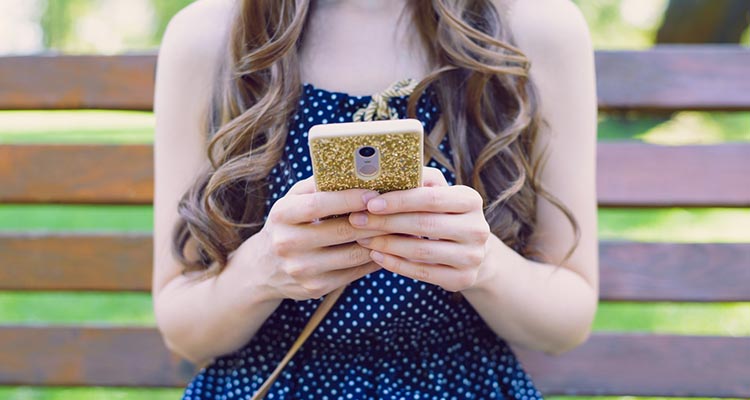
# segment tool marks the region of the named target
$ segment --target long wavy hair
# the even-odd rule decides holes
[[[455,173],[456,183],[474,187],[483,197],[485,215],[492,232],[507,245],[529,259],[542,259],[543,255],[529,240],[534,231],[537,196],[543,196],[560,210],[572,224],[575,238],[562,263],[572,254],[580,239],[580,230],[574,215],[555,197],[543,189],[538,178],[544,163],[544,156],[532,163],[531,154],[542,125],[536,89],[529,76],[530,61],[516,46],[502,14],[490,0],[410,0],[408,10],[426,51],[432,70],[417,85],[408,102],[408,117],[415,118],[417,101],[428,87],[433,90],[441,112],[440,120],[425,139],[425,161],[434,158]],[[216,78],[206,125],[209,140],[206,166],[192,186],[184,194],[178,206],[179,220],[173,234],[172,249],[186,271],[204,271],[203,277],[218,274],[226,265],[229,255],[263,226],[268,174],[281,159],[286,140],[288,120],[295,112],[302,89],[297,48],[300,44],[313,0],[239,0],[226,51]],[[447,134],[453,149],[452,159],[447,159],[436,147]],[[198,255],[189,256],[185,246],[193,237]]]

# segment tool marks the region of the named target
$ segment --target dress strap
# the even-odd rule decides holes
[[[356,111],[353,116],[353,121],[371,121],[377,119],[398,119],[397,111],[388,105],[389,99],[394,97],[407,96],[412,93],[418,82],[410,77],[396,82],[381,92],[374,94],[368,105]]]

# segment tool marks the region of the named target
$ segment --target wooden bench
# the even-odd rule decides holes
[[[609,395],[750,397],[750,337],[737,337],[595,332],[586,344],[562,356],[554,357],[519,349],[518,354],[545,395]],[[191,366],[168,353],[155,328],[100,326],[0,326],[0,385],[182,387],[194,372]],[[600,142],[598,149],[598,195],[600,207],[750,207],[750,142],[695,146],[661,146],[631,142]],[[661,47],[647,51],[600,51],[596,54],[599,102],[602,111],[750,110],[749,50],[737,47]],[[152,147],[148,145],[82,145],[0,144],[0,203],[150,204],[152,200]],[[0,236],[0,290],[35,291],[148,291],[151,282],[151,234],[2,232]],[[750,301],[750,243],[711,244],[639,243],[620,241],[601,242],[601,299],[613,301],[661,301],[694,302]],[[0,109],[72,109],[95,108],[151,110],[155,59],[154,54],[114,56],[37,56],[0,58]]]

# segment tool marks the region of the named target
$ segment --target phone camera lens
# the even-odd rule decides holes
[[[375,154],[376,150],[372,147],[366,146],[359,149],[359,153],[362,157],[367,158],[371,157]]]

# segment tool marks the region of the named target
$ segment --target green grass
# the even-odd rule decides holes
[[[599,238],[607,240],[616,240],[694,242],[750,242],[750,210],[733,208],[714,208],[692,209],[680,208],[658,209],[613,209],[599,209]],[[72,230],[85,231],[122,231],[151,232],[153,225],[153,207],[148,205],[138,206],[39,205],[0,204],[0,231],[68,231]]]
[[[153,143],[154,115],[149,112],[133,112],[86,110],[82,111],[0,111],[0,143],[93,143],[112,144]],[[687,209],[599,209],[599,235],[600,239],[669,242],[750,242],[750,210],[725,208]],[[0,292],[0,324],[95,324],[155,326],[150,295],[146,293],[56,292],[6,292]],[[659,303],[601,302],[594,323],[593,331],[653,332],[671,334],[750,336],[750,303]],[[728,141],[750,142],[750,113],[724,113],[680,112],[671,116],[622,114],[601,115],[599,126],[599,140],[638,140],[665,145],[718,143]],[[0,231],[69,231],[148,232],[152,231],[153,211],[152,206],[23,205],[3,203],[0,207]],[[22,400],[95,399],[174,399],[180,397],[181,389],[81,388],[50,388],[0,387],[0,399]],[[592,399],[588,397],[554,396],[553,400]],[[597,400],[632,399],[634,397],[601,397]]]
[[[726,142],[750,142],[750,112],[708,112],[684,111],[671,114],[639,114],[630,112],[622,114],[601,114],[599,119],[598,136],[600,140],[639,140],[650,143],[665,145],[710,144]]]
[[[146,293],[131,293],[61,292],[47,293],[9,292],[0,292],[0,324],[38,324],[42,323],[62,325],[79,324],[101,324],[143,326],[155,326],[150,295]],[[730,336],[750,336],[750,303],[658,303],[602,302],[599,306],[593,329],[599,331],[652,332],[671,334],[725,335]]]
[[[68,231],[72,230],[85,231],[122,231],[151,232],[153,224],[153,207],[149,205],[123,206],[57,205],[53,204],[35,205],[0,204],[0,230],[49,231]]]
[[[98,110],[83,110],[77,111],[58,110],[54,111],[0,111],[0,143],[69,143],[130,144],[148,144],[153,142],[154,115],[150,112]],[[685,111],[672,114],[639,114],[635,113],[613,114],[601,114],[599,124],[599,138],[603,140],[618,140],[633,139],[662,144],[707,144],[728,141],[750,142],[750,112],[707,112]]]
[[[183,392],[178,389],[144,389],[122,388],[46,388],[16,387],[0,387],[0,399],[7,400],[97,400],[105,399],[112,400],[171,400],[178,399]]]
[[[69,111],[65,110],[47,111],[0,111],[0,144],[7,143],[63,143],[68,144],[79,143],[122,144],[153,143],[154,114],[150,112],[98,110],[89,110]]]
[[[31,292],[0,291],[0,323],[7,324],[38,324],[42,323],[63,325],[78,324],[99,324],[149,326],[155,326],[155,321],[152,310],[151,296],[147,293],[121,293],[77,292]]]

